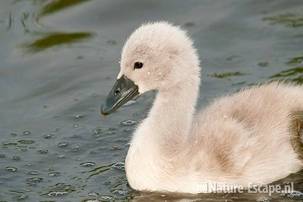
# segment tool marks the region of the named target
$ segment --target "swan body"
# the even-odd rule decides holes
[[[200,66],[198,57],[191,40],[183,30],[166,22],[158,22],[144,25],[137,29],[127,41],[122,51],[120,72],[117,80],[124,85],[116,84],[110,94],[101,113],[108,114],[115,107],[122,105],[123,96],[129,99],[136,94],[141,94],[150,90],[157,90],[157,96],[147,117],[138,127],[133,135],[125,163],[127,179],[131,187],[137,190],[150,191],[193,193],[216,192],[216,185],[223,185],[231,188],[240,187],[248,187],[253,184],[264,185],[284,177],[301,169],[303,164],[293,146],[291,130],[292,113],[303,110],[303,87],[280,83],[271,83],[242,90],[235,94],[216,99],[212,104],[196,114],[195,109],[198,96],[200,80]]]

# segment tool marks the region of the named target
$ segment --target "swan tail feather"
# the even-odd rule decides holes
[[[298,155],[299,159],[303,161],[303,111],[299,111],[291,114],[290,132],[291,138],[291,144],[294,150]]]

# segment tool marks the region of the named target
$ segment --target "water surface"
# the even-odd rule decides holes
[[[122,108],[116,113],[105,118],[99,116],[99,107],[112,85],[119,70],[120,51],[128,35],[143,22],[159,20],[166,20],[182,26],[187,29],[194,40],[202,61],[202,86],[200,91],[199,107],[204,107],[216,97],[236,91],[245,86],[274,79],[283,79],[302,83],[303,65],[303,0],[268,0],[264,1],[246,0],[161,1],[119,0],[58,0],[54,1],[42,0],[8,0],[0,2],[0,192],[0,201],[85,201],[96,198],[100,201],[126,200],[141,201],[230,201],[303,201],[303,196],[298,192],[292,195],[240,194],[231,194],[173,195],[150,193],[141,193],[131,190],[127,184],[124,169],[124,160],[132,132],[138,122],[146,115],[154,97],[152,93],[141,97],[134,103]],[[286,177],[282,182],[294,181],[296,190],[303,191],[303,172]]]

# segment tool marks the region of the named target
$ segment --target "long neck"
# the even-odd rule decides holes
[[[170,154],[177,152],[188,136],[190,132],[192,123],[193,115],[195,111],[196,102],[198,97],[199,85],[199,78],[193,78],[195,79],[190,79],[180,85],[166,91],[160,91],[157,96],[150,112],[148,116],[140,126],[137,132],[133,138],[134,143],[149,145],[156,147],[158,151],[162,150],[161,153],[164,151]]]

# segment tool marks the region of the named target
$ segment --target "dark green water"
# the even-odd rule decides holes
[[[181,25],[188,30],[199,50],[203,68],[201,94],[198,105],[203,108],[215,97],[236,91],[245,86],[274,79],[283,79],[303,84],[303,0],[297,0],[191,0],[185,1],[99,0],[2,0],[0,4],[0,175],[0,201],[85,201],[96,198],[100,201],[129,200],[142,201],[303,201],[303,195],[298,191],[303,191],[303,172],[293,174],[281,182],[295,181],[296,193],[291,195],[243,194],[204,194],[197,196],[172,195],[134,192],[128,187],[124,169],[124,160],[132,132],[137,123],[145,116],[153,100],[153,94],[142,95],[135,103],[123,108],[116,113],[106,118],[99,116],[99,107],[114,81],[119,70],[119,60],[121,48],[128,35],[143,22],[159,20],[165,20]]]

